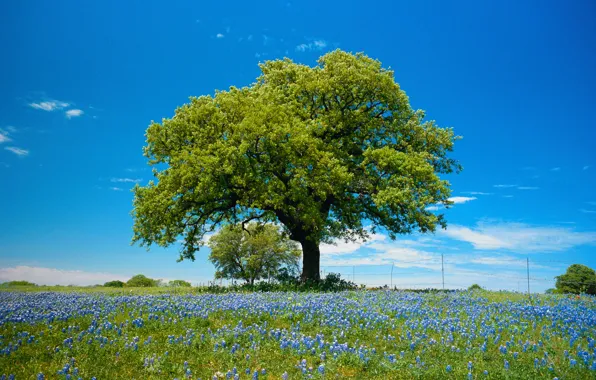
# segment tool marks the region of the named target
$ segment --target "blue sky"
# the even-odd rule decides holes
[[[460,160],[465,171],[449,178],[457,205],[445,212],[451,227],[432,236],[405,236],[393,242],[381,233],[368,242],[322,246],[324,270],[356,275],[356,281],[424,286],[441,282],[439,254],[443,253],[447,287],[467,286],[475,281],[490,288],[524,288],[527,257],[531,262],[532,289],[543,290],[571,263],[579,262],[596,268],[596,162],[593,114],[596,104],[596,23],[596,6],[591,1],[548,1],[382,2],[370,9],[363,3],[290,1],[220,3],[132,1],[128,2],[22,1],[0,4],[0,40],[5,54],[0,69],[0,281],[24,278],[43,283],[95,283],[139,273],[165,279],[182,278],[201,283],[212,277],[213,267],[207,262],[208,250],[202,251],[195,262],[176,263],[178,247],[145,249],[131,245],[132,185],[146,182],[152,177],[142,153],[145,130],[151,121],[172,116],[174,109],[190,97],[252,83],[259,73],[257,62],[286,56],[312,66],[320,55],[337,48],[368,54],[395,70],[396,79],[407,93],[413,107],[427,110],[427,116],[463,136],[452,156]]]

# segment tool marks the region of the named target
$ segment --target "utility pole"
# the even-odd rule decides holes
[[[529,257],[527,257],[527,287],[528,295],[530,295],[530,280],[529,263]]]
[[[394,262],[392,262],[391,271],[391,279],[390,281],[391,285],[391,289],[393,289],[393,285],[392,278],[393,276]]]
[[[443,256],[444,256],[442,252],[441,256],[441,260],[442,274],[442,286],[443,290],[445,289],[444,274],[444,263]]]

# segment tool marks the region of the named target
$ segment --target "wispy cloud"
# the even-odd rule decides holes
[[[78,117],[82,115],[83,115],[84,111],[79,109],[72,109],[67,111],[66,110],[65,114],[68,119],[70,119],[74,117]]]
[[[526,186],[521,186],[517,187],[517,189],[522,190],[538,190],[539,188],[540,187]]]
[[[480,223],[474,229],[459,225],[452,225],[437,234],[469,243],[479,250],[487,250],[504,249],[522,253],[545,252],[554,252],[563,251],[577,246],[596,243],[596,232],[579,232],[572,229],[556,226],[535,226],[519,223],[508,223],[492,224]]]
[[[582,170],[587,170],[591,167],[588,165],[584,166],[583,166]]]
[[[111,178],[110,181],[116,183],[138,183],[142,181],[141,179],[123,178]]]
[[[461,204],[469,202],[478,199],[475,197],[471,197],[455,196],[457,197],[452,197],[448,198],[448,201],[452,202],[454,204]],[[435,211],[440,210],[445,208],[444,204],[440,204],[431,205],[426,207],[425,210],[430,211]]]
[[[467,192],[463,192],[464,194],[477,195],[493,195],[493,193],[482,192],[474,191],[471,191]]]
[[[501,197],[506,198],[512,198],[515,196],[511,195],[504,195]]]
[[[309,43],[303,43],[296,46],[296,51],[303,52],[314,50],[320,50],[324,49],[327,45],[327,41],[320,39]]]
[[[455,196],[457,197],[452,197],[448,198],[448,201],[452,202],[455,204],[461,204],[478,199],[475,197],[471,197]]]
[[[114,187],[110,187],[109,189],[113,191],[123,191],[123,190],[122,188]]]
[[[0,130],[0,143],[3,143],[12,141],[8,135],[8,133],[3,132],[5,131]]]
[[[580,209],[580,212],[588,214],[592,214],[596,213],[596,210]]]
[[[28,150],[16,147],[5,147],[5,149],[21,157],[27,156],[29,153],[29,151]]]
[[[321,254],[328,255],[340,255],[345,254],[352,253],[373,243],[373,242],[384,241],[387,237],[381,234],[370,234],[370,238],[366,242],[361,239],[354,241],[347,241],[340,240],[336,241],[332,244],[320,244],[320,250]]]
[[[66,102],[55,100],[45,100],[47,101],[43,101],[35,103],[36,102],[29,103],[29,106],[35,109],[47,111],[51,112],[52,111],[59,110],[69,106],[70,104]]]
[[[216,38],[221,39],[225,37],[224,34],[220,33],[218,33],[217,35],[216,33]]]
[[[498,188],[513,188],[518,186],[519,185],[503,184],[499,184],[497,185],[493,185],[493,187]]]
[[[26,280],[41,285],[77,285],[84,286],[98,284],[102,284],[106,282],[114,280],[126,281],[131,277],[101,272],[90,272],[78,270],[62,270],[53,268],[26,266],[16,266],[14,267],[0,268],[0,282]]]
[[[552,171],[559,171],[562,169],[559,167],[555,167],[553,168],[549,169]]]

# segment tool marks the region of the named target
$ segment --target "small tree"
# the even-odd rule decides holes
[[[173,287],[191,287],[191,283],[183,280],[173,280],[168,283],[168,286]]]
[[[103,286],[106,287],[114,287],[121,288],[125,286],[125,283],[121,281],[117,280],[113,280],[115,281],[110,281],[105,283]]]
[[[219,233],[211,237],[209,244],[211,251],[209,259],[216,267],[216,278],[241,279],[252,285],[256,280],[270,276],[276,276],[282,267],[297,268],[301,254],[297,244],[282,234],[277,226],[271,224],[261,225],[252,222],[245,229],[237,225],[230,225],[223,227]]]
[[[584,265],[578,264],[572,264],[567,270],[565,274],[556,277],[556,288],[559,293],[572,293],[574,294],[585,293],[593,295],[596,294],[596,272],[592,269]]]
[[[158,281],[147,277],[141,274],[134,276],[130,279],[127,281],[126,286],[129,287],[154,287],[158,286]]]
[[[482,290],[482,287],[481,286],[477,284],[475,284],[471,285],[468,289],[470,291]]]

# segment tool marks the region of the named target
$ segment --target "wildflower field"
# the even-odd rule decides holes
[[[561,296],[524,296],[519,294],[482,292],[420,293],[393,291],[354,291],[335,293],[292,293],[154,294],[126,290],[119,292],[0,292],[0,375],[4,379],[279,379],[468,379],[577,379],[596,378],[596,303],[592,297],[572,298]]]

